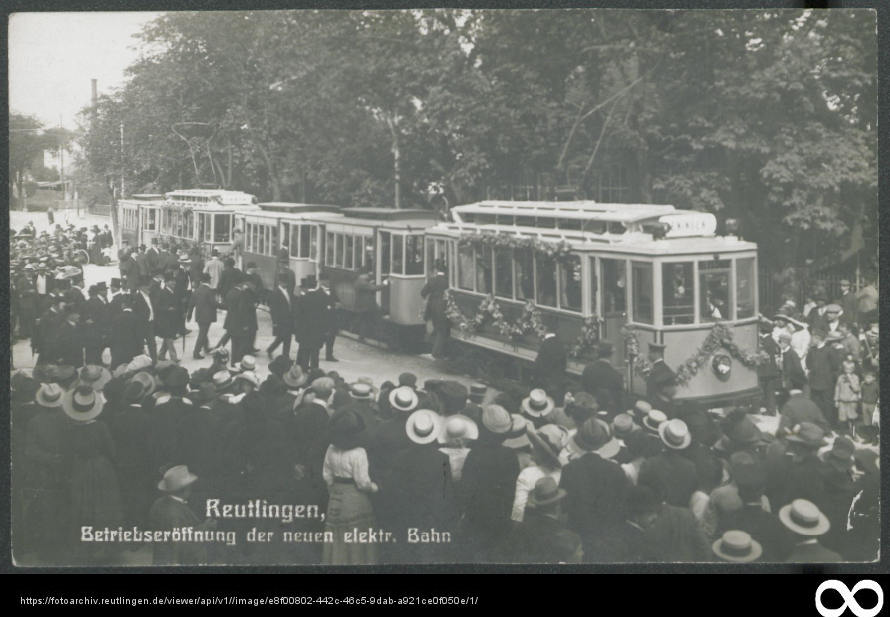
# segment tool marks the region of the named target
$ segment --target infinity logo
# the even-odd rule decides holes
[[[876,617],[883,607],[884,600],[882,588],[874,580],[863,580],[859,582],[851,590],[843,583],[834,579],[823,582],[818,588],[815,597],[815,607],[823,617],[840,617],[848,607],[856,617]],[[877,596],[877,604],[870,609],[864,609],[856,600],[854,595],[862,589],[869,589],[875,592]],[[844,604],[838,608],[831,609],[824,606],[821,599],[823,592],[828,589],[832,589],[838,592],[844,600]]]

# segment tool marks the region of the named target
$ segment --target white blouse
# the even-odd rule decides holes
[[[561,476],[561,469],[551,471],[536,465],[523,469],[518,476],[512,513],[512,520],[518,522],[522,522],[524,518],[524,514],[528,501],[529,493],[534,491],[536,482],[540,479],[548,476],[554,479],[558,486]]]
[[[334,476],[352,479],[359,490],[369,492],[377,492],[378,486],[370,480],[368,470],[368,461],[365,449],[360,447],[347,450],[343,450],[331,444],[326,453],[323,468],[323,477],[329,488],[334,484]]]

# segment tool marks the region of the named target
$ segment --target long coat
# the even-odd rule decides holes
[[[179,331],[178,314],[178,302],[173,292],[168,288],[163,288],[157,297],[156,316],[156,328],[155,332],[158,337],[166,339],[172,339],[177,337]]]
[[[236,288],[229,290],[225,297],[227,310],[224,322],[224,327],[232,336],[238,336],[242,334],[246,325],[243,321],[241,312],[239,310],[243,293],[242,290]]]
[[[55,352],[51,355],[54,355],[58,364],[68,365],[78,368],[84,365],[83,359],[84,339],[82,325],[75,326],[66,320],[61,323],[56,334],[55,341]]]
[[[568,492],[564,502],[564,510],[567,514],[569,527],[580,535],[584,542],[585,562],[594,559],[598,549],[597,545],[609,535],[611,529],[620,524],[624,519],[625,497],[628,484],[625,473],[618,464],[601,457],[595,453],[589,452],[565,466],[560,477],[560,487]]]
[[[540,346],[534,363],[533,378],[534,383],[546,389],[558,388],[563,382],[567,365],[567,352],[565,346],[558,336],[552,336],[543,340]]]
[[[42,316],[36,329],[37,341],[37,350],[40,355],[40,363],[53,362],[57,359],[53,355],[57,348],[56,334],[61,325],[65,320],[65,314],[48,309]]]
[[[149,526],[151,530],[160,531],[188,528],[197,528],[200,524],[200,520],[188,504],[179,501],[169,496],[163,496],[152,504],[149,514]],[[207,563],[207,557],[206,544],[201,542],[160,542],[152,543],[153,557],[152,565],[198,565]]]
[[[149,450],[147,437],[149,416],[148,412],[139,405],[130,405],[113,414],[106,421],[119,456],[116,463],[124,509],[127,524],[143,524],[154,493],[154,487],[160,478],[158,471],[153,465]]]
[[[581,375],[581,385],[584,390],[592,395],[596,395],[597,391],[602,389],[608,392],[613,407],[611,411],[619,413],[625,409],[623,401],[624,380],[621,374],[606,360],[600,359],[587,365]]]
[[[333,306],[335,302],[332,296],[317,288],[307,293],[301,298],[297,308],[296,327],[300,335],[300,343],[305,345],[310,349],[319,349],[324,345],[329,332],[331,331],[335,324],[334,310]]]
[[[427,299],[427,303],[424,318],[432,321],[434,328],[450,323],[447,317],[446,312],[447,305],[445,297],[445,292],[449,289],[448,281],[446,276],[437,274],[433,279],[426,283],[421,292],[421,296]]]
[[[384,289],[385,285],[375,285],[361,276],[354,282],[355,306],[356,312],[361,313],[372,309],[377,306],[376,297],[376,292]]]
[[[292,295],[278,287],[269,293],[268,302],[275,335],[291,335],[293,332],[293,308],[295,303]]]
[[[136,356],[142,353],[144,340],[141,334],[141,325],[132,310],[124,310],[111,320],[111,335],[110,344],[113,368],[121,364],[127,364]]]
[[[214,291],[208,284],[202,284],[192,293],[191,304],[195,322],[201,324],[215,323],[217,319],[217,304]]]

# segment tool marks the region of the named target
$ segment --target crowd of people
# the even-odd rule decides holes
[[[565,379],[565,348],[554,331],[544,336],[530,389],[508,392],[438,378],[421,383],[409,372],[378,384],[366,376],[351,380],[318,367],[321,348],[332,362],[338,300],[323,276],[296,281],[291,270],[282,267],[274,289],[265,289],[254,263],[240,270],[232,260],[186,253],[160,243],[120,251],[120,277],[84,289],[82,272],[42,282],[29,313],[40,321],[19,324],[19,336],[31,336],[37,366],[12,374],[13,551],[45,563],[120,563],[124,551],[141,550],[142,544],[82,541],[82,529],[194,530],[234,534],[238,542],[151,542],[154,564],[596,563],[733,561],[790,562],[864,561],[877,558],[879,534],[878,386],[877,313],[861,309],[852,320],[844,297],[830,304],[818,295],[805,317],[789,302],[762,324],[761,346],[773,359],[761,368],[764,415],[778,414],[776,434],[761,429],[760,416],[739,408],[721,416],[674,399],[679,385],[660,344],[650,346],[651,369],[646,397],[632,396],[611,361],[612,347],[603,340],[577,386]],[[314,504],[324,516],[286,521],[276,518],[216,518],[206,508],[209,499],[229,504]],[[428,318],[434,321],[434,357],[445,356],[450,325],[444,313],[444,263],[425,290]],[[191,371],[182,367],[174,345],[192,319],[199,329],[191,358],[209,363]],[[256,345],[258,303],[268,304],[274,330],[265,367]],[[295,533],[311,541],[243,542],[251,528],[264,533]],[[210,324],[223,317],[225,334],[215,345],[209,341]],[[15,257],[14,266],[26,271],[35,257]],[[55,256],[38,253],[34,272]],[[363,280],[370,303],[379,286]],[[374,541],[355,542],[357,531],[368,531]]]

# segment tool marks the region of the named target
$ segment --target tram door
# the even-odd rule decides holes
[[[376,274],[376,283],[379,284],[385,279],[382,277],[388,277],[391,270],[391,252],[392,236],[391,232],[381,231],[379,233],[380,239],[378,243],[379,253],[377,261],[378,267]],[[382,314],[388,316],[390,313],[390,285],[386,285],[380,293],[379,291],[380,305],[382,310]]]
[[[612,360],[615,367],[624,367],[626,360],[625,346],[622,330],[627,321],[627,261],[623,260],[600,258],[601,269],[600,276],[600,285],[602,306],[603,326],[602,338],[612,343],[613,353]]]

